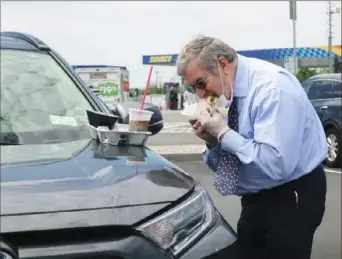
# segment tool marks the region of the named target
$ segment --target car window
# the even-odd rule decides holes
[[[302,86],[305,92],[308,94],[311,84],[311,81],[305,81],[301,83]]]
[[[324,99],[339,98],[341,97],[341,82],[336,81],[332,80],[316,80],[311,83],[311,87],[309,87],[308,96],[310,100]]]
[[[88,122],[87,119],[86,110],[94,110],[91,104],[67,74],[51,56],[45,53],[39,52],[24,51],[1,49],[1,114],[0,118],[1,122],[1,143],[10,139],[25,139],[25,142],[35,144],[37,143],[62,142],[72,141],[87,137],[80,134],[80,128],[85,128],[84,124]]]
[[[331,98],[341,98],[342,94],[342,83],[339,81],[331,81],[332,85],[331,83],[331,89],[329,93],[331,96]]]

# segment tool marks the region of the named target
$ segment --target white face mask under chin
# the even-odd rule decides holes
[[[229,108],[231,105],[233,100],[231,97],[230,100],[226,100],[228,99],[223,95],[219,95],[221,96],[218,99],[218,106],[225,108]]]
[[[227,100],[227,98],[225,96],[223,80],[220,68],[218,63],[218,68],[221,82],[222,92],[222,93],[218,99],[218,106],[223,108],[227,108],[228,109],[231,105],[233,101],[233,91],[232,84],[230,78],[228,78],[229,80],[229,84],[231,91],[231,95],[230,100]]]

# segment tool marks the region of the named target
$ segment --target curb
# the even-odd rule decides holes
[[[169,154],[159,154],[163,157],[168,160],[172,162],[174,161],[181,162],[198,161],[203,161],[203,158],[201,153],[191,153],[181,154],[171,153]]]
[[[160,155],[167,159],[167,160],[180,162],[195,161],[203,161],[202,153],[204,150],[204,145],[202,144],[193,144],[191,145],[180,145],[148,146],[148,147],[155,152]]]

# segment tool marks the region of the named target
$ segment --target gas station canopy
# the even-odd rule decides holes
[[[298,59],[298,63],[299,67],[303,68],[308,67],[328,67],[328,58],[329,54],[328,47],[324,46],[317,47],[302,47],[296,49],[296,54]],[[293,52],[293,48],[277,48],[273,49],[267,49],[247,50],[237,51],[237,53],[247,57],[262,59],[281,66],[284,66],[284,61],[286,57],[291,57]],[[168,54],[164,55],[143,55],[142,60],[143,65],[156,65],[171,66],[175,66],[179,54]],[[341,45],[336,45],[332,47],[332,57],[341,57]]]

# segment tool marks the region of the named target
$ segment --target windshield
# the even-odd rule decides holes
[[[1,145],[61,143],[75,141],[83,139],[90,138],[89,133],[84,124],[88,123],[86,110],[94,110],[90,103],[67,74],[49,54],[39,52],[24,51],[1,49],[1,114],[0,119]]]

